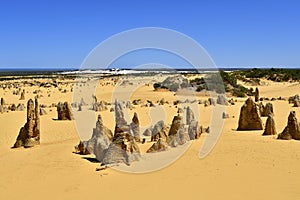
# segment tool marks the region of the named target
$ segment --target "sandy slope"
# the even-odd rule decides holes
[[[211,153],[203,159],[198,158],[199,151],[205,139],[210,136],[203,134],[199,140],[193,141],[183,156],[169,166],[155,172],[139,174],[121,172],[111,168],[101,171],[95,171],[99,164],[86,160],[91,156],[80,156],[72,153],[74,145],[78,144],[79,138],[75,125],[76,121],[56,121],[56,108],[47,108],[48,115],[41,116],[41,145],[30,149],[10,149],[16,139],[19,129],[24,125],[26,118],[26,111],[0,114],[0,199],[114,199],[118,198],[127,199],[238,199],[300,199],[299,187],[300,181],[300,141],[284,141],[276,140],[274,136],[261,137],[262,131],[236,132],[239,111],[244,99],[238,99],[237,104],[226,108],[230,118],[226,119],[220,139]],[[261,96],[270,97],[287,97],[300,92],[300,84],[282,83],[269,83],[265,86],[260,86]],[[130,98],[157,101],[163,97],[170,102],[177,98],[171,92],[152,92],[152,86],[141,84]],[[300,120],[300,108],[292,108],[287,101],[273,101],[277,132],[281,132],[286,124],[288,115],[290,110],[295,110]],[[40,98],[40,103],[48,105],[63,100],[71,101],[72,97],[70,92],[63,94],[56,89],[49,91],[52,97],[48,98],[46,89],[42,89],[44,97]],[[138,107],[128,112],[128,118],[132,117],[133,112],[137,112],[141,121],[142,126],[146,127],[151,122],[151,109]],[[200,123],[206,127],[210,124],[211,108],[199,104],[200,114]],[[159,154],[154,160],[155,153],[147,156],[140,162],[155,164],[173,154],[175,150]],[[166,105],[152,115],[154,116],[163,111],[167,114],[166,121],[169,125],[177,110],[172,106]],[[98,99],[110,100],[113,87],[109,85],[100,87],[102,91],[97,90]],[[18,97],[12,95],[10,91],[0,89],[0,97],[4,97],[7,103],[19,103]],[[108,111],[100,112],[106,126],[113,129],[114,125],[112,113]],[[88,117],[82,117],[82,122],[92,124],[87,129],[86,138],[92,133],[88,131],[94,126],[94,121]],[[27,93],[26,99],[34,97],[32,92],[35,88],[26,88]],[[147,143],[140,148],[145,151],[151,144]],[[91,116],[92,111],[84,110],[87,116]],[[137,162],[133,167],[141,167]],[[121,90],[126,94],[126,87]],[[63,86],[69,89],[70,86]],[[267,118],[263,118],[264,123]],[[81,132],[85,132],[84,128]]]

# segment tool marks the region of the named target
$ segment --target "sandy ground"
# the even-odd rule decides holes
[[[101,114],[105,125],[113,131],[114,123],[114,118],[112,113],[108,111],[94,113],[85,107],[81,114],[74,112],[75,120],[71,121],[57,121],[56,107],[46,108],[48,114],[41,117],[41,145],[28,149],[11,149],[20,129],[26,121],[26,111],[19,111],[0,114],[0,199],[115,199],[119,198],[126,199],[249,199],[300,199],[300,142],[295,140],[287,141],[276,140],[276,136],[261,136],[263,131],[236,131],[240,108],[245,99],[238,97],[236,105],[226,107],[226,111],[231,118],[225,120],[220,138],[214,149],[204,159],[199,159],[199,151],[202,145],[209,135],[203,133],[199,139],[186,144],[186,152],[176,161],[157,171],[145,173],[129,173],[110,168],[100,171],[96,171],[100,164],[90,161],[91,156],[82,156],[72,153],[81,138],[89,138],[95,123],[96,115]],[[116,91],[114,85],[104,85],[109,80],[103,80],[97,87],[96,94],[99,100],[111,101],[113,93],[120,93],[127,98],[157,101],[163,98],[170,102],[182,98],[187,98],[184,92],[182,96],[176,96],[171,92],[154,92],[151,84],[152,78],[135,79],[133,86],[122,86]],[[26,103],[28,99],[34,97],[33,91],[40,89],[43,96],[39,100],[40,104],[49,105],[63,101],[72,101],[71,83],[58,86],[68,92],[62,93],[56,88],[47,89],[34,86],[25,88],[26,92],[26,100],[19,100],[19,96],[12,95],[13,89],[7,90],[0,89],[0,97],[4,97],[7,103]],[[155,109],[137,106],[127,112],[128,120],[133,116],[133,112],[137,112],[143,129],[147,127],[161,115],[169,125],[177,110],[170,103]],[[300,93],[300,83],[269,83],[259,87],[260,95],[264,97],[287,97]],[[132,164],[133,168],[139,169],[159,163],[177,154],[175,149],[156,154],[145,154],[151,143],[140,145],[143,155],[142,161]],[[294,108],[286,101],[273,101],[277,133],[280,133],[286,125],[289,112],[295,110],[300,120],[300,108]],[[199,123],[205,127],[209,126],[213,109],[202,105],[196,105],[199,110]],[[144,85],[147,81],[151,85]],[[39,80],[46,82],[50,80]]]

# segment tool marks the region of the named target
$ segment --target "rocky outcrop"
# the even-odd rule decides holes
[[[158,103],[159,105],[163,105],[167,103],[168,103],[163,97]]]
[[[188,141],[190,140],[188,133],[185,130],[183,121],[181,116],[177,115],[178,116],[174,116],[171,127],[170,128],[167,140],[168,145],[172,147],[177,147],[178,145],[182,145]]]
[[[27,148],[28,147],[32,147],[36,145],[40,144],[40,128],[39,109],[38,101],[39,100],[35,99],[35,104],[32,99],[30,99],[27,104],[27,121],[25,124],[20,130],[19,134],[13,147],[16,148],[23,146]]]
[[[266,105],[261,108],[261,116],[263,117],[267,117],[271,114],[272,115],[274,115],[273,108],[273,107],[272,103],[267,103]]]
[[[86,149],[84,142],[80,141],[80,143],[76,146],[75,147],[75,153],[76,153],[83,155],[87,155],[91,153]]]
[[[158,142],[156,142],[145,152],[149,153],[152,153],[164,151],[168,150],[168,145],[163,139],[160,138],[156,141]]]
[[[161,83],[160,84],[162,88],[167,88],[171,91],[175,92],[179,89],[182,88],[186,88],[188,85],[188,79],[187,79],[181,75],[178,75],[174,76],[170,76],[167,78]]]
[[[65,103],[59,102],[57,106],[58,121],[59,120],[72,120],[73,118],[73,117],[70,106],[69,106],[68,102],[63,102]]]
[[[23,91],[21,93],[20,100],[25,100],[25,90],[23,88]]]
[[[225,112],[222,113],[222,118],[225,119],[229,118],[229,114],[228,114]]]
[[[218,95],[217,100],[217,104],[224,105],[228,105],[228,102],[225,95]]]
[[[138,105],[142,104],[142,100],[140,99],[137,99],[133,100],[132,104],[134,105]]]
[[[138,146],[133,135],[130,133],[132,133],[131,126],[126,124],[127,123],[124,117],[123,107],[121,103],[122,102],[115,101],[115,121],[116,123],[114,136],[112,142],[106,150],[105,150],[102,161],[101,160],[102,165],[115,164],[120,163],[124,163],[128,165],[130,165],[131,162],[139,160],[141,155],[140,156],[140,151]]]
[[[13,104],[7,108],[11,111],[16,111],[17,108],[15,104]]]
[[[103,101],[99,101],[101,102],[97,102],[93,104],[93,108],[92,109],[97,112],[102,111],[108,110],[107,106],[106,105],[107,103]]]
[[[4,98],[1,98],[1,106],[5,106],[5,102]]]
[[[123,126],[127,126],[127,123],[124,117],[123,107],[122,103],[116,100],[115,103],[115,110],[114,108],[115,114],[115,119],[116,127],[122,128]]]
[[[261,102],[258,104],[260,115],[262,116],[263,115],[265,110],[265,106],[264,106],[263,102]]]
[[[160,138],[165,141],[167,140],[167,132],[166,127],[164,123],[164,121],[159,121],[154,125],[151,135],[151,141],[156,141]]]
[[[255,93],[255,102],[258,102],[259,100],[259,91],[257,87],[256,86]]]
[[[215,106],[216,104],[216,102],[214,98],[208,98],[209,105],[211,105]]]
[[[21,111],[25,110],[25,105],[20,103],[19,103],[17,107],[16,106],[16,111]]]
[[[126,108],[132,110],[133,108],[133,107],[130,101],[127,101],[126,104]]]
[[[205,100],[204,103],[204,107],[208,107],[210,104],[208,100]]]
[[[263,125],[262,121],[260,117],[260,113],[258,107],[253,100],[249,97],[241,108],[240,115],[239,119],[238,126],[237,130],[263,130]]]
[[[298,99],[296,100],[300,101],[300,99],[299,95],[297,95],[289,97],[288,102],[289,100],[289,104],[294,104],[295,100]]]
[[[188,106],[186,110],[186,124],[188,127],[188,132],[189,140],[193,140],[199,138],[201,134],[201,131],[200,133],[198,123],[195,119],[194,114],[191,108]]]
[[[92,106],[92,110],[97,111],[95,112],[104,111],[108,109],[106,105],[107,103],[103,101],[98,102],[97,97],[93,95],[92,97],[93,99]]]
[[[264,132],[263,131],[263,135],[275,135],[277,134],[275,124],[275,122],[272,114],[270,114],[267,119]]]
[[[131,130],[135,140],[138,142],[140,142],[140,133],[139,120],[136,112],[135,112],[130,125]]]
[[[188,125],[193,121],[195,120],[194,114],[191,108],[188,106],[186,110],[186,124]]]
[[[5,111],[4,106],[0,105],[0,113],[6,112]]]
[[[300,107],[300,104],[298,99],[296,99],[295,98],[293,107]]]
[[[78,110],[76,111],[80,111],[78,112],[82,111],[82,105],[78,105]]]
[[[81,98],[79,105],[82,106],[84,106],[88,104],[85,102],[83,98]]]
[[[143,135],[146,136],[151,136],[152,134],[152,128],[148,128],[144,131]]]
[[[41,108],[40,109],[40,115],[42,116],[43,115],[47,115],[47,113],[45,109]]]
[[[97,160],[101,162],[102,162],[106,150],[109,146],[113,139],[113,135],[111,131],[105,126],[104,125],[100,114],[98,117],[96,124],[96,128],[93,129],[93,133],[91,138],[87,141],[81,142],[75,147],[76,153],[83,154],[87,154],[91,153],[95,155]]]
[[[198,138],[200,137],[201,133],[200,128],[199,130],[198,122],[196,121],[192,121],[188,126],[188,132],[189,140],[199,139]]]
[[[126,163],[124,164],[129,165],[134,161],[138,161],[141,157],[139,148],[133,136],[127,133],[120,134],[120,133],[116,135],[115,135],[113,139],[113,141],[105,151],[101,165],[107,165],[121,163]]]
[[[283,132],[278,135],[278,139],[288,140],[293,139],[300,140],[300,131],[299,124],[297,120],[295,111],[291,111],[288,117],[288,121],[287,125],[284,129]]]

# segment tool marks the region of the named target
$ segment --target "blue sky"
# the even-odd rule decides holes
[[[218,66],[300,66],[300,3],[296,1],[257,0],[247,1],[216,1],[212,0],[198,1],[166,1],[162,0],[142,1],[132,1],[56,0],[33,0],[21,1],[11,0],[9,1],[0,1],[0,68],[23,67],[51,67],[55,68],[68,67],[78,67],[91,50],[101,42],[114,34],[130,29],[142,27],[162,27],[176,30],[190,36],[205,48]],[[126,65],[135,65],[134,61],[127,60]]]

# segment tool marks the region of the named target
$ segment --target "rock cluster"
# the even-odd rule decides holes
[[[300,99],[299,95],[295,94],[297,95],[289,97],[288,102],[289,100],[289,104],[294,104],[295,100],[296,100],[300,101]]]
[[[38,101],[39,100],[35,99],[35,104],[32,99],[29,99],[27,105],[27,121],[24,126],[20,129],[19,134],[13,147],[16,148],[23,146],[27,148],[27,147],[31,147],[40,144],[40,128],[39,109]]]
[[[169,132],[167,139],[167,142],[169,146],[174,147],[185,144],[187,141],[196,139],[200,137],[201,132],[197,122],[194,117],[194,114],[191,108],[187,106],[186,113],[186,123],[185,125],[182,118],[180,115],[174,116]]]
[[[260,113],[258,107],[254,101],[249,97],[241,108],[239,119],[238,126],[237,130],[263,130],[263,125],[262,121],[260,117]]]
[[[140,158],[140,151],[135,139],[134,135],[132,133],[131,126],[126,124],[127,123],[124,117],[123,107],[121,103],[122,102],[115,101],[115,120],[116,122],[115,131],[113,139],[108,148],[105,152],[104,156],[101,162],[103,166],[104,165],[120,163],[124,163],[128,165],[130,165],[130,163],[134,161],[138,161]],[[137,116],[132,118],[136,118],[137,120]]]
[[[130,124],[125,119],[123,109],[124,107],[122,103],[123,102],[115,101],[114,105],[115,119],[115,127],[114,134],[106,127],[103,124],[101,116],[98,116],[98,120],[96,124],[96,128],[93,129],[93,134],[90,140],[81,142],[75,148],[77,153],[83,154],[87,154],[91,153],[95,155],[97,160],[101,162],[101,165],[112,165],[122,163],[129,165],[134,161],[138,161],[141,156],[137,142],[141,142],[140,133],[140,125],[137,113],[135,113]],[[189,106],[185,110],[185,122],[182,116],[178,115],[174,117],[170,129],[165,125],[164,121],[158,121],[153,127],[147,128],[143,134],[145,136],[151,136],[151,141],[155,142],[147,151],[147,153],[157,152],[166,150],[170,147],[174,147],[185,144],[187,141],[197,139],[204,130],[201,126],[199,127],[198,123],[195,119],[194,113]],[[145,138],[141,141],[145,142]]]
[[[93,134],[91,139],[87,141],[82,142],[77,146],[75,148],[77,152],[83,154],[87,153],[91,153],[95,155],[97,160],[101,162],[101,165],[107,165],[111,164],[124,163],[130,165],[131,162],[139,160],[140,156],[140,151],[138,146],[136,142],[136,138],[140,139],[139,138],[139,123],[138,118],[136,112],[134,116],[132,123],[128,125],[124,117],[123,107],[120,102],[116,101],[115,104],[115,122],[116,122],[114,135],[107,127],[103,125],[102,117],[99,114],[95,129],[93,129]],[[83,143],[84,149],[82,146]]]
[[[93,98],[95,98],[94,102],[92,106],[92,109],[97,112],[99,111],[103,111],[108,110],[107,105],[108,104],[104,101],[102,101],[98,102],[96,97]]]

